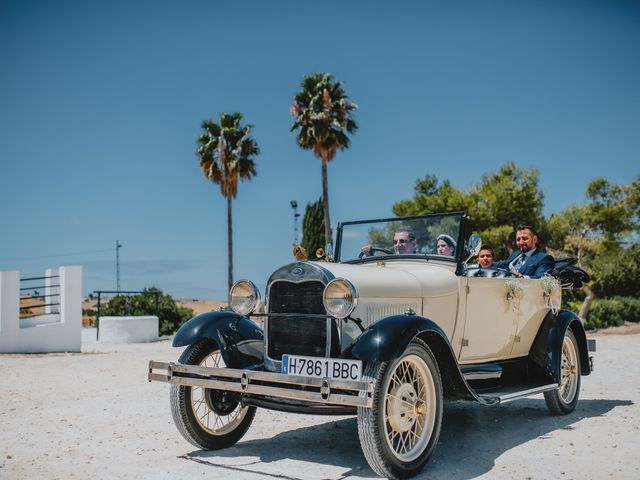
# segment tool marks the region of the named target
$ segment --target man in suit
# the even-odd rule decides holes
[[[493,267],[498,268],[507,269],[514,273],[516,277],[533,278],[540,278],[547,272],[553,269],[555,264],[553,257],[537,249],[538,237],[534,228],[529,225],[522,225],[517,228],[516,235],[516,242],[518,249],[511,254],[506,260],[499,261],[494,263]]]

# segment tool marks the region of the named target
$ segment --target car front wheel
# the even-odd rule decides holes
[[[544,393],[545,402],[553,415],[565,415],[572,412],[576,407],[579,397],[581,377],[581,372],[578,352],[579,352],[577,341],[570,327],[566,332],[563,341],[561,357],[561,367],[559,389]]]
[[[174,421],[178,429],[185,439],[195,446],[203,449],[214,450],[230,447],[239,441],[246,432],[252,422],[255,415],[256,407],[243,405],[228,392],[205,388],[180,385],[172,385],[170,393],[171,408]],[[225,366],[216,343],[207,339],[190,346],[184,351],[178,362],[187,365],[196,365],[219,368]]]
[[[439,370],[433,354],[427,344],[415,338],[409,345],[400,357],[389,362],[370,362],[365,366],[364,381],[374,381],[373,408],[358,408],[358,429],[361,446],[368,463],[377,474],[389,478],[405,478],[415,475],[423,468],[436,446],[440,432],[443,410],[442,384]]]

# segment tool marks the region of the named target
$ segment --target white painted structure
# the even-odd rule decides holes
[[[54,280],[47,278],[45,282],[45,295],[54,300],[45,303],[59,303],[59,305],[47,306],[44,314],[29,318],[20,319],[20,271],[0,271],[0,353],[80,352],[81,348],[82,306],[82,266],[62,266],[58,268],[46,270],[46,277],[60,277]]]
[[[159,338],[158,334],[159,328],[159,320],[157,316],[123,316],[119,317],[105,316],[99,317],[98,341],[101,343],[135,343],[157,341]]]

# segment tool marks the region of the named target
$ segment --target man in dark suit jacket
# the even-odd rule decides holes
[[[516,242],[518,249],[511,254],[506,260],[499,261],[494,263],[492,267],[506,269],[512,271],[517,277],[534,278],[540,278],[547,272],[553,269],[555,264],[553,257],[541,251],[537,250],[538,237],[534,227],[527,225],[522,225],[517,228],[516,235]]]

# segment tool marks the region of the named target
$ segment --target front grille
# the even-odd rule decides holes
[[[318,356],[325,356],[327,343],[327,320],[323,318],[313,318],[307,317],[303,314],[326,314],[322,300],[324,284],[318,281],[295,283],[284,281],[276,281],[271,286],[269,292],[269,313],[295,313],[301,315],[293,317],[281,317],[269,316],[267,332],[268,357],[277,360],[281,360],[283,354]]]

